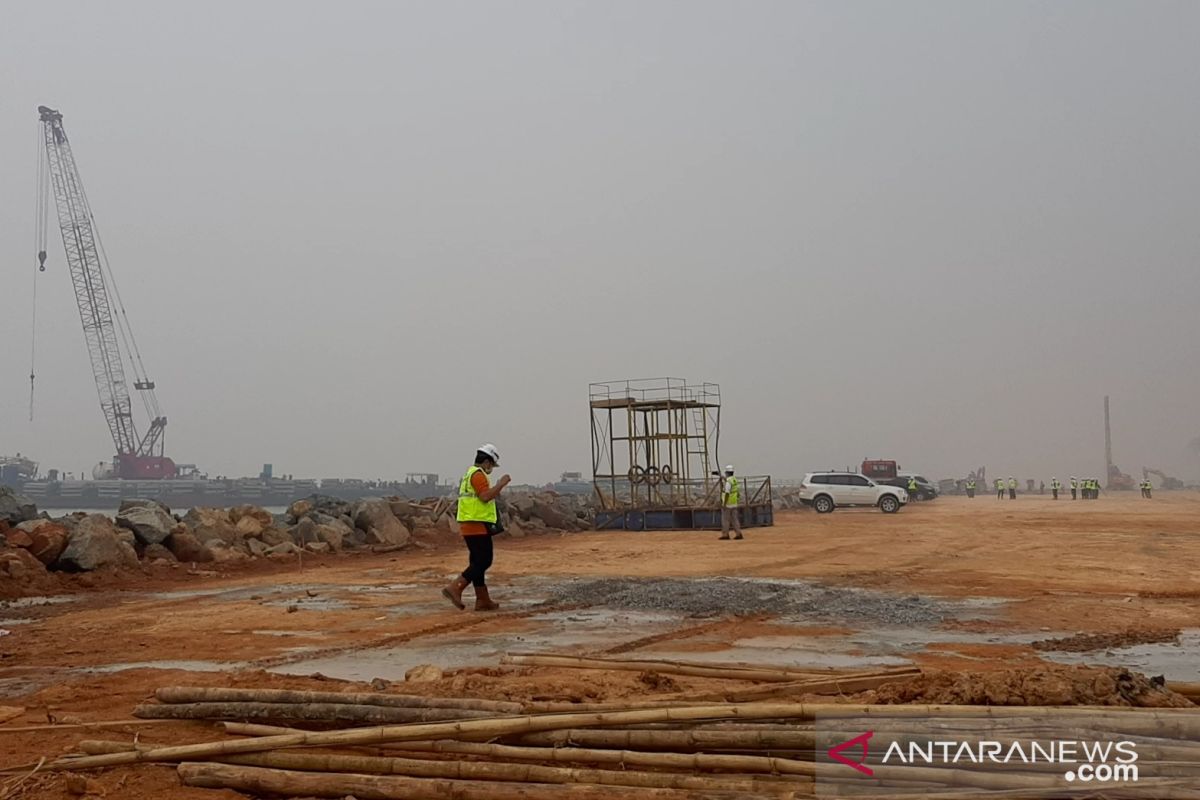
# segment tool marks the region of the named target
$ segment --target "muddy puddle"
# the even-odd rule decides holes
[[[1200,681],[1200,629],[1185,629],[1175,642],[1144,644],[1083,653],[1063,652],[1043,652],[1039,654],[1042,658],[1059,663],[1122,667],[1154,676],[1161,675],[1171,681],[1194,682]]]
[[[477,629],[459,634],[443,634],[427,641],[418,639],[398,647],[361,650],[295,662],[276,668],[272,671],[287,674],[308,674],[318,672],[333,678],[367,681],[377,678],[402,681],[409,668],[424,664],[432,664],[444,668],[494,664],[506,653],[532,651],[589,652],[610,647],[617,643],[676,629],[682,620],[676,615],[653,612],[616,612],[601,610],[582,611],[552,611],[524,618],[521,630],[492,632]]]
[[[739,638],[728,641],[702,636],[684,640],[687,646],[673,651],[669,645],[657,646],[644,656],[710,662],[743,662],[784,667],[871,668],[912,664],[913,657],[926,651],[930,645],[1028,644],[1040,635],[1034,632],[983,634],[933,628],[900,627],[896,628],[873,628],[836,636],[774,635]]]
[[[843,636],[759,636],[729,641],[728,634],[685,636],[646,648],[620,649],[625,658],[675,658],[703,661],[738,661],[786,666],[866,668],[909,664],[914,655],[935,642],[996,643],[1028,643],[1040,634],[981,634],[937,629],[946,620],[995,618],[1005,603],[989,597],[963,601],[826,586],[810,582],[729,579],[652,581],[620,579],[581,581],[530,577],[503,587],[504,610],[529,612],[518,630],[490,632],[483,628],[411,641],[399,647],[356,650],[297,661],[274,668],[288,674],[320,673],[345,680],[400,680],[411,667],[430,663],[445,668],[497,664],[505,653],[528,651],[595,653],[693,626],[697,617],[724,617],[737,613],[774,614],[779,624],[801,628],[818,621],[859,622],[869,620],[908,624],[878,625]],[[378,609],[389,616],[444,611],[444,602],[430,598],[428,586],[396,585],[401,601]],[[583,601],[588,607],[563,609]]]

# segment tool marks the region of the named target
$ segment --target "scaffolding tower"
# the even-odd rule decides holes
[[[592,445],[593,485],[599,507],[595,527],[640,530],[651,528],[716,528],[720,526],[719,436],[721,407],[720,388],[716,383],[691,384],[676,377],[592,383],[589,388]],[[743,501],[740,511],[743,526],[772,525],[770,477],[740,477]]]

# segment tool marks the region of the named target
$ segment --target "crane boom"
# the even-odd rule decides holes
[[[60,113],[45,106],[38,109],[43,128],[49,182],[53,190],[60,230],[101,407],[116,449],[114,464],[117,476],[123,478],[171,478],[177,473],[174,462],[163,455],[166,418],[161,412],[154,394],[155,383],[144,376],[135,342],[123,316],[119,294],[111,277],[105,278],[107,263]],[[135,425],[124,363],[127,356],[135,376],[134,388],[142,393],[150,423],[145,435],[139,438]],[[117,301],[116,309],[110,294],[110,284]],[[38,259],[44,263],[44,242]]]

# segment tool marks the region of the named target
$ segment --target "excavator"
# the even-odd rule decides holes
[[[1161,470],[1143,467],[1143,477],[1148,481],[1151,475],[1157,476],[1160,480],[1160,484],[1158,488],[1165,490],[1174,490],[1186,488],[1183,481],[1167,475]]]

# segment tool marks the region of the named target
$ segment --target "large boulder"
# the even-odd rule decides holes
[[[507,511],[510,516],[517,516],[521,519],[525,520],[529,520],[533,514],[535,505],[533,496],[529,494],[516,494],[507,498],[502,511]]]
[[[199,542],[203,543],[213,539],[218,539],[228,544],[233,545],[241,543],[244,539],[244,535],[236,529],[227,511],[220,508],[194,507],[183,518],[183,522]]]
[[[313,542],[318,541],[317,534],[317,524],[307,517],[302,519],[294,526],[290,530],[292,540],[298,545],[302,545]]]
[[[302,499],[294,502],[287,508],[287,515],[291,523],[294,524],[313,510],[314,506],[312,500]]]
[[[411,529],[418,514],[423,512],[410,501],[405,498],[399,497],[388,497],[387,501],[392,513],[408,527]]]
[[[16,582],[26,582],[46,574],[46,566],[26,549],[18,548],[16,549],[0,551],[0,579]]]
[[[27,550],[32,546],[32,539],[28,533],[19,529],[9,529],[5,534],[5,545],[10,548],[19,548]]]
[[[250,515],[239,518],[236,523],[235,529],[244,539],[259,538],[266,527],[259,518]]]
[[[364,531],[367,544],[392,545],[403,545],[408,543],[411,538],[411,532],[393,513],[388,502],[376,498],[359,501],[354,508],[354,519],[356,527]]]
[[[184,525],[180,524],[175,527],[169,537],[165,540],[164,544],[177,559],[182,562],[209,562],[213,560],[213,553],[199,541],[193,533]]]
[[[580,527],[580,520],[572,513],[568,513],[547,501],[535,497],[532,506],[532,516],[538,517],[551,528],[563,530],[574,530]]]
[[[146,561],[154,561],[159,560],[173,563],[177,561],[177,557],[166,547],[162,544],[153,543],[147,545],[144,550],[143,556]]]
[[[170,535],[176,521],[159,506],[139,505],[126,507],[116,515],[116,524],[121,527],[132,531],[138,541],[143,545],[160,544]]]
[[[139,507],[159,509],[169,516],[173,513],[168,505],[157,500],[142,498],[125,499],[121,502],[118,513],[123,512],[131,508]]]
[[[330,523],[318,525],[315,532],[318,541],[326,543],[335,551],[340,551],[347,544],[354,544],[347,541],[352,530],[336,519]]]
[[[292,542],[293,540],[290,534],[285,530],[273,526],[264,530],[257,539],[270,547],[286,542]]]
[[[212,554],[213,560],[218,563],[223,563],[241,561],[251,558],[248,546],[245,550],[237,546],[231,545],[219,539],[212,539],[205,543]]]
[[[67,546],[55,563],[56,568],[66,571],[90,571],[104,567],[136,566],[138,562],[136,551],[130,543],[124,540],[120,532],[108,517],[98,514],[89,514],[79,520],[69,537]]]
[[[299,551],[298,547],[290,541],[271,546],[266,553],[268,557],[289,556]]]
[[[325,495],[314,494],[303,499],[293,502],[289,507],[287,514],[290,523],[294,524],[312,512],[317,511],[336,517],[346,512],[350,505],[347,501]]]
[[[37,519],[21,523],[17,526],[17,530],[22,532],[28,537],[30,544],[25,548],[43,564],[48,566],[56,561],[65,549],[68,542],[68,531],[62,524],[48,520]]]
[[[237,525],[244,519],[253,519],[259,523],[259,530],[264,529],[270,526],[274,523],[274,518],[271,513],[260,507],[252,505],[242,505],[230,509],[228,514],[230,521]]]
[[[0,521],[7,522],[10,527],[14,527],[20,523],[26,521],[36,519],[38,514],[35,504],[27,497],[6,486],[0,486]]]

